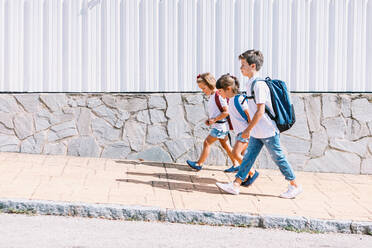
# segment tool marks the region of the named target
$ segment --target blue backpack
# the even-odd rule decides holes
[[[296,121],[295,116],[294,108],[291,102],[285,82],[267,77],[264,79],[257,79],[252,83],[251,88],[251,96],[246,96],[246,97],[241,104],[243,103],[245,99],[252,99],[256,102],[254,98],[254,87],[257,81],[262,81],[266,83],[270,91],[272,105],[275,115],[273,116],[266,105],[265,111],[272,120],[274,120],[280,132],[283,132],[291,128]],[[235,106],[243,117],[246,116],[239,103],[239,102],[234,101]],[[240,109],[237,108],[240,107]]]

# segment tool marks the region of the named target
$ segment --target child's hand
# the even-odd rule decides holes
[[[208,127],[210,124],[209,125],[209,121],[208,118],[205,122],[205,123]]]
[[[250,130],[246,129],[248,130],[243,131],[241,137],[244,139],[249,139],[250,137]]]
[[[209,125],[211,125],[215,123],[217,121],[213,118],[209,119],[208,120]]]

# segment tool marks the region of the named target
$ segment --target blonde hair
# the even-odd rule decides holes
[[[230,86],[231,87],[234,94],[238,94],[239,93],[240,85],[239,81],[235,76],[228,74],[224,74],[217,80],[216,85],[217,89],[225,89]]]
[[[208,73],[203,73],[198,75],[197,78],[197,83],[204,83],[209,89],[214,90],[216,87],[216,80],[214,76],[211,73],[207,72]]]

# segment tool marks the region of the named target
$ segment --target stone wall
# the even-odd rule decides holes
[[[210,131],[203,123],[206,118],[206,100],[201,93],[168,93],[165,94],[0,94],[0,151],[114,158],[131,159],[184,163],[185,159],[196,159],[202,148],[203,141]],[[296,170],[364,174],[372,174],[372,94],[293,94],[292,99],[295,105],[297,121],[293,128],[281,135],[281,141],[288,158]],[[231,163],[219,145],[213,145],[207,164],[227,165]],[[256,163],[256,168],[275,168],[265,149]]]

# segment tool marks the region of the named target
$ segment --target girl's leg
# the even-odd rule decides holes
[[[210,147],[217,139],[217,138],[210,135],[208,135],[208,136],[205,140],[203,144],[203,149],[199,159],[197,162],[198,166],[199,165],[203,164],[206,159],[208,156],[210,151]]]
[[[232,151],[233,155],[235,158],[241,165],[243,157],[242,154],[247,148],[248,147],[248,143],[242,142],[237,140],[234,146]]]
[[[232,163],[234,167],[240,165],[240,162],[239,161],[235,159],[235,157],[232,152],[232,149],[229,143],[228,142],[228,136],[227,136],[223,139],[219,139],[221,145],[227,153],[232,162]]]

